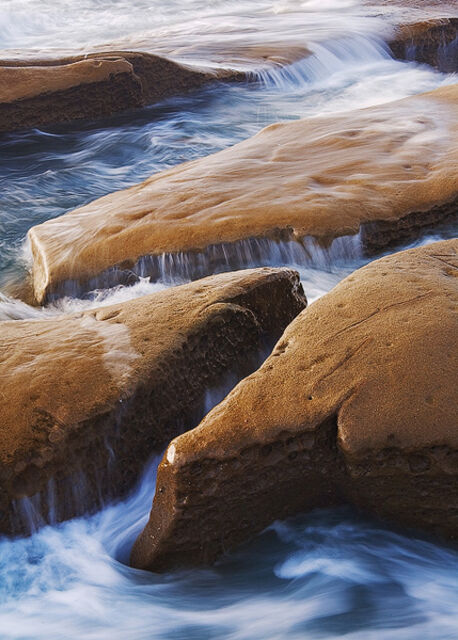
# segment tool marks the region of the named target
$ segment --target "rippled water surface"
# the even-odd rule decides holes
[[[111,0],[3,0],[0,4],[0,49],[11,50],[88,47],[110,41],[156,43],[159,50],[211,64],[221,61],[221,50],[240,60],[240,48],[268,43],[299,44],[311,50],[310,56],[284,68],[263,69],[256,83],[229,86],[217,85],[134,113],[95,123],[20,132],[0,138],[0,320],[38,317],[129,299],[174,283],[173,268],[163,284],[142,279],[136,286],[96,291],[87,300],[63,299],[44,309],[32,308],[14,296],[15,287],[27,277],[28,261],[24,241],[28,228],[114,190],[131,185],[164,168],[208,154],[243,140],[271,122],[363,107],[430,90],[457,79],[422,66],[393,61],[383,40],[391,26],[353,0],[240,0]],[[273,526],[252,543],[226,558],[212,569],[158,576],[129,569],[124,563],[132,543],[145,521],[153,498],[155,463],[151,464],[133,497],[90,517],[43,529],[27,540],[0,540],[0,640],[64,639],[170,639],[290,640],[314,638],[387,639],[455,639],[458,634],[458,556],[455,550],[388,530],[347,510],[321,511]],[[319,256],[306,265],[295,250],[267,251],[263,264],[291,264],[299,268],[309,301],[330,290],[340,279],[365,262],[354,241],[349,252]],[[457,231],[447,227],[417,241],[430,242]],[[218,399],[210,394],[208,407]]]

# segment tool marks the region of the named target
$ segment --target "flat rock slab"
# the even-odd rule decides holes
[[[176,94],[180,94],[218,79],[229,80],[241,80],[245,75],[235,71],[222,70],[206,70],[179,64],[166,58],[146,53],[122,51],[107,51],[57,59],[0,60],[0,132],[78,120],[105,117],[129,109],[139,108],[159,101]]]
[[[26,531],[29,523],[22,518],[28,503],[20,499],[34,496],[32,503],[42,522],[62,520],[95,508],[108,498],[122,495],[132,487],[148,458],[155,452],[159,452],[171,438],[198,421],[206,390],[216,385],[231,371],[241,375],[256,367],[263,341],[274,342],[306,303],[297,273],[287,269],[259,269],[216,276],[116,305],[74,314],[24,321],[0,322],[0,532]]]
[[[139,185],[111,194],[62,216],[32,228],[29,233],[33,257],[33,285],[36,298],[40,303],[50,294],[64,290],[67,282],[74,281],[84,289],[91,279],[114,269],[142,272],[145,256],[204,251],[218,243],[228,245],[252,238],[272,237],[276,239],[312,236],[325,243],[334,237],[357,233],[361,226],[370,223],[364,241],[379,248],[392,240],[391,229],[396,238],[408,235],[412,230],[456,214],[458,191],[458,85],[451,85],[429,93],[376,107],[335,115],[272,125],[246,141],[213,155],[183,164],[155,175]],[[377,225],[382,221],[387,222],[381,230]],[[221,261],[225,251],[219,251]]]
[[[274,520],[316,507],[348,502],[397,524],[411,526],[454,539],[458,538],[458,411],[456,384],[458,373],[458,239],[395,254],[372,263],[349,276],[331,292],[311,305],[293,321],[261,368],[243,381],[194,429],[171,442],[159,467],[151,519],[133,547],[132,563],[135,567],[154,570],[209,562],[254,535]]]

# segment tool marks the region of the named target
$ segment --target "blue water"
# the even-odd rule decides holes
[[[131,544],[143,526],[153,493],[155,468],[153,463],[133,497],[92,517],[41,530],[30,539],[0,542],[0,637],[5,640],[100,638],[126,640],[156,639],[295,640],[345,637],[350,639],[455,639],[458,622],[457,600],[458,594],[458,552],[424,540],[411,538],[389,530],[346,509],[319,510],[305,516],[274,524],[254,541],[225,558],[212,568],[156,575],[130,569],[125,564]]]
[[[115,39],[135,42],[140,36],[165,50],[173,45],[181,57],[201,57],[213,65],[221,53],[211,43],[233,48],[242,43],[258,44],[275,34],[280,41],[310,45],[313,55],[284,69],[259,73],[257,83],[230,86],[216,85],[138,112],[101,122],[28,131],[4,136],[0,141],[0,319],[32,317],[139,296],[173,283],[173,272],[166,283],[152,284],[146,279],[134,286],[94,292],[93,301],[61,300],[48,309],[34,309],[7,294],[15,282],[24,279],[29,266],[24,240],[28,228],[117,189],[125,188],[164,168],[217,151],[244,139],[271,122],[334,112],[377,104],[432,89],[457,79],[422,66],[392,61],[384,41],[387,25],[353,0],[314,0],[271,2],[260,0],[196,1],[100,0],[3,0],[0,9],[0,47],[11,49],[38,48],[47,53],[54,47],[76,48]],[[321,638],[439,640],[458,638],[458,553],[453,549],[390,530],[347,509],[321,511],[274,525],[248,545],[225,558],[213,568],[158,576],[130,569],[125,564],[131,544],[146,521],[154,493],[155,460],[131,497],[120,504],[108,506],[96,515],[43,529],[27,540],[0,540],[0,640],[109,640],[173,639],[288,640]],[[299,268],[309,301],[329,291],[339,280],[366,261],[357,251],[335,262],[304,264],[291,258],[290,263]],[[417,241],[427,242],[456,233],[456,228],[445,227]],[[190,54],[184,46],[191,33],[197,53]]]

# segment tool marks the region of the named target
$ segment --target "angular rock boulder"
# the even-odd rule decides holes
[[[455,385],[458,378],[458,239],[395,254],[374,262],[350,275],[328,294],[311,305],[293,321],[261,368],[243,381],[191,431],[172,440],[159,467],[156,492],[149,522],[135,544],[130,558],[134,567],[155,570],[210,562],[280,518],[316,507],[350,502],[372,514],[400,525],[413,527],[454,539],[458,538],[458,402]]]
[[[458,192],[458,84],[425,94],[363,110],[269,126],[254,137],[219,153],[164,171],[129,189],[111,194],[62,216],[32,228],[29,233],[33,258],[33,283],[36,299],[41,302],[52,294],[62,294],[68,286],[85,289],[134,273],[157,276],[164,257],[174,261],[175,270],[182,256],[191,256],[204,274],[226,265],[239,266],[244,260],[240,242],[264,238],[301,240],[310,235],[326,246],[334,237],[357,233],[363,225],[363,241],[369,250],[379,249],[392,241],[410,235],[413,230],[456,215]],[[192,261],[187,274],[193,276],[195,267]]]
[[[216,276],[116,305],[58,317],[0,322],[0,532],[28,532],[32,510],[37,523],[60,521],[100,506],[105,499],[122,495],[131,488],[148,458],[184,429],[192,427],[202,414],[205,390],[218,385],[230,371],[242,376],[257,366],[264,340],[272,344],[306,304],[297,273],[286,269],[259,269]]]
[[[56,59],[0,60],[0,132],[72,121],[82,119],[95,119],[130,109],[138,108],[199,87],[216,79],[239,80],[245,76],[235,71],[221,70],[216,71],[204,70],[179,64],[166,58],[142,52],[108,51],[92,54]]]

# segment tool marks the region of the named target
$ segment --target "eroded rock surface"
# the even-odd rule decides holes
[[[286,269],[259,269],[216,276],[116,305],[89,311],[39,320],[0,322],[0,532],[24,531],[29,524],[21,518],[28,504],[20,500],[34,495],[33,505],[44,521],[62,520],[99,506],[104,499],[124,494],[130,488],[149,457],[160,450],[171,438],[192,425],[201,413],[206,390],[220,382],[230,370],[242,375],[255,368],[263,341],[275,341],[286,326],[306,305],[297,272]]]
[[[406,235],[422,227],[456,214],[458,191],[458,85],[451,85],[429,93],[376,107],[335,115],[272,125],[246,141],[211,156],[183,164],[155,175],[139,185],[108,195],[72,212],[32,228],[29,234],[33,256],[33,282],[36,299],[41,302],[51,293],[62,291],[68,281],[76,281],[79,287],[87,288],[90,279],[114,269],[156,275],[145,260],[138,264],[145,256],[204,251],[219,243],[220,248],[209,268],[214,271],[237,242],[253,238],[296,239],[311,235],[325,244],[337,236],[356,234],[361,226],[371,222],[363,241],[369,246],[383,246],[388,241],[387,224]],[[385,221],[380,233],[378,223]]]
[[[163,57],[139,52],[110,51],[52,60],[0,60],[0,132],[83,119],[95,119],[129,109],[137,108],[154,103],[167,97],[194,89],[217,79],[230,80],[240,80],[245,76],[239,72],[224,70],[205,71],[179,64]]]
[[[156,493],[148,525],[138,539],[132,553],[132,566],[154,570],[210,562],[277,519],[315,507],[348,501],[384,519],[456,539],[458,534],[458,409],[456,389],[458,370],[458,239],[396,254],[372,263],[348,277],[331,292],[311,305],[288,327],[272,353],[259,370],[244,380],[194,429],[171,442],[159,467]]]

